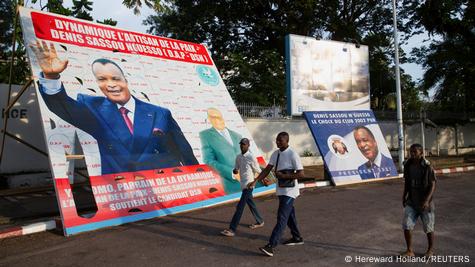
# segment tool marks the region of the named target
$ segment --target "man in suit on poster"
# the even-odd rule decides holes
[[[69,61],[59,59],[53,44],[48,45],[44,42],[37,41],[35,45],[30,45],[35,55],[42,72],[39,79],[40,91],[42,97],[49,109],[65,121],[86,132],[97,140],[101,158],[102,174],[106,174],[190,165],[198,164],[191,147],[168,109],[143,102],[130,94],[127,81],[122,70],[116,62],[103,58],[95,60],[91,65],[92,71],[99,87],[104,96],[93,96],[78,94],[77,101],[68,96],[59,76],[67,67]]]
[[[359,149],[362,154],[368,161],[363,164],[359,166],[358,171],[360,175],[361,179],[381,178],[398,175],[393,163],[392,159],[385,156],[379,152],[378,145],[376,140],[372,132],[367,127],[363,126],[358,126],[354,128],[353,132],[356,143]]]
[[[232,176],[236,157],[240,152],[240,147],[239,143],[242,138],[240,134],[227,128],[221,112],[215,108],[209,108],[207,112],[208,120],[212,126],[211,128],[204,130],[199,133],[202,146],[203,160],[205,164],[209,165],[218,171],[223,179],[223,183],[226,193],[233,193],[241,191],[240,182]]]

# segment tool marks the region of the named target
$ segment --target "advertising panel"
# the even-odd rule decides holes
[[[290,115],[300,115],[305,111],[342,110],[364,110],[370,108],[369,95],[369,70],[368,47],[364,45],[326,40],[316,40],[315,38],[295,35],[288,35],[286,39],[286,61],[288,108]]]
[[[372,111],[368,110],[361,110],[359,111],[326,111],[304,112],[304,116],[325,162],[325,166],[335,185],[339,185],[369,181],[380,178],[391,178],[399,176],[386,143]]]
[[[238,176],[233,176],[234,160],[239,151],[239,140],[243,137],[251,139],[251,151],[261,164],[265,163],[226,88],[205,46],[198,44],[133,32],[95,23],[29,9],[21,8],[20,13],[24,39],[31,65],[57,196],[66,235],[211,205],[238,197],[241,190]],[[70,184],[74,181],[72,162],[75,154],[83,154],[98,212],[85,216],[79,216]],[[272,190],[272,186],[255,190],[258,191]]]

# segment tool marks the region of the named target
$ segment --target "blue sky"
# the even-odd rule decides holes
[[[146,6],[142,7],[140,15],[134,15],[132,10],[127,8],[123,5],[121,0],[103,0],[99,1],[93,1],[93,11],[92,15],[95,20],[101,20],[111,18],[118,21],[117,27],[133,31],[142,32],[146,33],[147,27],[142,24],[143,20],[155,12]],[[415,64],[404,64],[400,67],[404,69],[404,71],[412,76],[414,81],[416,81],[422,78],[423,72],[422,66]],[[403,46],[402,47],[406,53],[409,53],[413,47],[417,47],[421,46],[421,42],[428,37],[424,34],[410,39],[408,44]],[[39,1],[33,6],[30,1],[25,1],[27,7],[32,7],[36,9],[40,9]],[[66,7],[72,7],[72,0],[65,0],[64,2]],[[46,0],[42,1],[46,3]]]

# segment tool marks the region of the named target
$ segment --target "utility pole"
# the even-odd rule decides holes
[[[393,8],[393,28],[394,32],[395,62],[395,73],[396,85],[397,107],[397,112],[398,132],[399,152],[398,150],[399,162],[399,169],[402,173],[403,169],[403,164],[405,151],[404,140],[403,120],[402,111],[401,89],[400,82],[399,56],[398,32],[397,28],[396,7],[396,0],[392,0]]]

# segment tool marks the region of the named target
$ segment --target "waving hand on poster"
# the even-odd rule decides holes
[[[98,146],[100,151],[102,174],[126,172],[198,164],[191,147],[168,109],[141,101],[131,95],[128,82],[119,64],[107,58],[100,58],[93,61],[91,65],[92,72],[99,87],[104,96],[92,96],[78,93],[75,100],[67,94],[63,84],[59,79],[61,74],[67,67],[69,61],[59,59],[53,44],[48,45],[44,42],[37,41],[36,46],[31,46],[37,59],[42,72],[39,79],[40,93],[49,109],[63,120],[88,133],[97,140]]]
[[[30,44],[30,47],[33,51],[38,61],[38,63],[41,69],[45,79],[59,79],[59,74],[66,69],[68,64],[68,60],[63,60],[59,59],[54,45],[53,43],[49,43],[49,48],[47,44],[44,40],[41,44],[37,39],[36,44]]]

